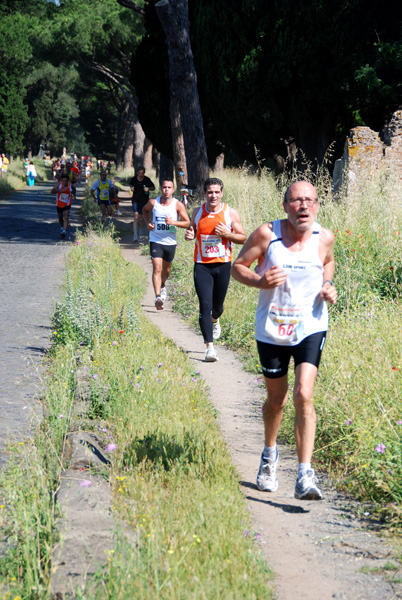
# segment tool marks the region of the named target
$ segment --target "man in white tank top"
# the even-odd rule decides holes
[[[190,222],[185,206],[178,200],[173,197],[174,189],[173,181],[165,179],[162,183],[162,195],[154,199],[150,199],[143,209],[142,215],[149,231],[150,250],[153,268],[152,279],[155,295],[155,306],[157,310],[162,310],[165,299],[167,294],[165,285],[167,280],[170,275],[176,247],[176,227],[187,228]]]
[[[299,499],[318,500],[322,498],[311,463],[315,437],[316,417],[313,401],[313,390],[328,325],[327,302],[334,304],[338,295],[332,281],[334,271],[334,234],[315,222],[319,207],[317,192],[313,185],[303,180],[290,185],[285,194],[283,206],[288,218],[262,225],[252,233],[232,267],[232,275],[237,281],[260,290],[259,301],[256,313],[256,339],[267,391],[267,399],[263,408],[265,435],[265,445],[261,458],[257,484],[259,490],[274,492],[278,486],[276,471],[278,460],[276,441],[288,395],[288,370],[289,360],[293,355],[295,366],[295,383],[293,393],[295,409],[295,433],[299,467],[294,496]],[[250,266],[256,261],[257,265],[254,272]]]

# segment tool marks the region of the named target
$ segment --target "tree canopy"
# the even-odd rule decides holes
[[[372,0],[336,0],[329,2],[322,0],[240,0],[198,0],[190,5],[191,37],[210,159],[218,152],[216,144],[220,142],[241,159],[253,159],[255,145],[265,157],[284,152],[284,141],[293,138],[309,158],[321,160],[328,145],[335,140],[343,146],[345,136],[352,126],[365,124],[379,130],[390,113],[401,104],[401,9],[392,4],[380,5]],[[152,97],[152,112],[166,116],[165,98],[156,91],[165,87],[166,51],[149,5],[146,22],[147,32],[134,60],[134,72],[158,73],[157,77],[138,81],[141,120],[147,132],[149,127],[158,146],[169,143],[163,127],[156,132],[157,124],[152,121],[151,110],[142,99]]]
[[[190,34],[210,163],[224,146],[227,154],[240,162],[254,159],[255,146],[264,158],[285,153],[285,142],[292,138],[310,159],[321,160],[328,145],[336,139],[339,153],[350,127],[365,124],[378,131],[392,112],[402,104],[402,8],[393,2],[380,4],[373,0],[270,0],[198,0],[190,3]],[[0,147],[10,153],[20,153],[29,146],[36,152],[40,143],[47,143],[52,152],[59,153],[64,145],[113,155],[123,134],[127,102],[138,99],[138,116],[147,136],[158,149],[168,156],[172,156],[169,104],[168,58],[164,34],[155,10],[155,0],[136,3],[131,0],[60,0],[59,6],[46,0],[33,0],[11,4],[6,0],[0,0],[0,47],[3,68],[0,73]]]

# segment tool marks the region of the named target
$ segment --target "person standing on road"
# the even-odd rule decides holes
[[[322,498],[311,463],[315,437],[316,417],[313,401],[314,385],[328,326],[328,315],[327,302],[334,304],[338,295],[332,280],[334,272],[334,235],[330,230],[322,227],[316,222],[319,202],[315,186],[305,181],[299,181],[289,186],[284,196],[283,207],[288,218],[264,224],[254,231],[247,241],[232,268],[232,275],[238,282],[260,289],[256,317],[255,335],[261,364],[267,390],[267,399],[263,408],[265,439],[256,485],[261,491],[276,492],[278,481],[276,471],[279,457],[276,442],[288,394],[288,368],[290,357],[294,357],[295,371],[295,381],[293,391],[293,400],[295,408],[295,436],[299,464],[295,492],[296,499],[318,500]],[[258,261],[255,271],[250,270],[253,262]]]
[[[72,184],[68,176],[65,172],[61,178],[60,182],[57,181],[51,191],[52,194],[57,194],[56,201],[57,212],[60,225],[60,233],[62,238],[65,238],[69,222],[69,213],[72,204],[73,192]]]
[[[153,270],[152,275],[152,279],[155,295],[155,306],[157,310],[162,310],[167,295],[166,288],[166,282],[171,272],[171,268],[175,253],[177,243],[176,238],[176,227],[187,228],[190,222],[187,212],[184,206],[180,201],[173,197],[174,191],[174,183],[170,180],[164,180],[162,184],[162,195],[154,199],[150,199],[144,207],[142,213],[145,222],[149,231],[150,249]],[[152,220],[149,219],[152,213]]]
[[[102,213],[102,224],[107,216],[112,217],[112,212],[111,197],[113,193],[113,182],[107,178],[106,170],[102,170],[100,174],[100,179],[95,181],[91,188],[90,193],[94,201],[98,203]]]
[[[36,169],[32,161],[30,161],[28,165],[26,170],[26,174],[28,181],[28,186],[34,186],[35,180],[37,176],[37,174]]]
[[[155,190],[155,187],[153,183],[145,174],[145,168],[141,166],[136,170],[136,174],[130,181],[130,188],[133,193],[132,198],[132,203],[134,216],[133,225],[133,242],[137,242],[139,240],[138,233],[138,227],[139,219],[142,218],[142,211],[149,199],[149,191]]]
[[[194,266],[194,283],[200,306],[199,321],[206,348],[205,362],[214,362],[218,360],[218,356],[213,344],[213,340],[218,340],[221,334],[221,327],[219,319],[224,309],[224,302],[229,284],[232,255],[232,243],[245,244],[246,236],[237,211],[222,202],[224,183],[218,178],[209,178],[204,183],[204,191],[206,195],[206,202],[193,211],[190,225],[185,234],[185,239],[190,241],[195,239]]]
[[[2,161],[1,166],[1,175],[7,175],[8,168],[9,164],[9,160],[3,152],[1,156]]]

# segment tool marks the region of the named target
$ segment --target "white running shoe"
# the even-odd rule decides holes
[[[166,300],[167,296],[167,291],[165,286],[162,286],[160,296],[162,301],[164,302]]]
[[[116,210],[116,215],[118,216],[122,216],[122,213],[118,210]]]
[[[296,483],[294,496],[298,499],[305,500],[321,500],[323,496],[321,491],[316,484],[317,480],[313,469],[310,469],[298,476]]]
[[[219,320],[219,318],[217,321],[212,323],[213,327],[213,340],[215,341],[219,340],[221,333],[221,326]]]
[[[162,310],[163,308],[163,301],[161,297],[162,296],[157,296],[155,300],[155,306],[157,310]]]
[[[214,347],[212,346],[208,346],[206,350],[205,361],[206,362],[214,362],[218,361],[218,356],[216,351]]]
[[[257,477],[257,486],[260,491],[264,491],[273,492],[277,490],[278,486],[278,481],[276,471],[277,466],[279,457],[278,451],[275,460],[266,459],[262,453],[261,457],[259,471]]]

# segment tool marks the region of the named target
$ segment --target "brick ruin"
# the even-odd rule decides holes
[[[402,109],[398,109],[393,115],[380,134],[367,127],[357,127],[351,130],[346,140],[343,156],[335,162],[333,177],[333,192],[337,193],[346,185],[348,189],[359,187],[359,182],[376,173],[380,169],[388,169],[395,177],[395,181],[402,185]]]

